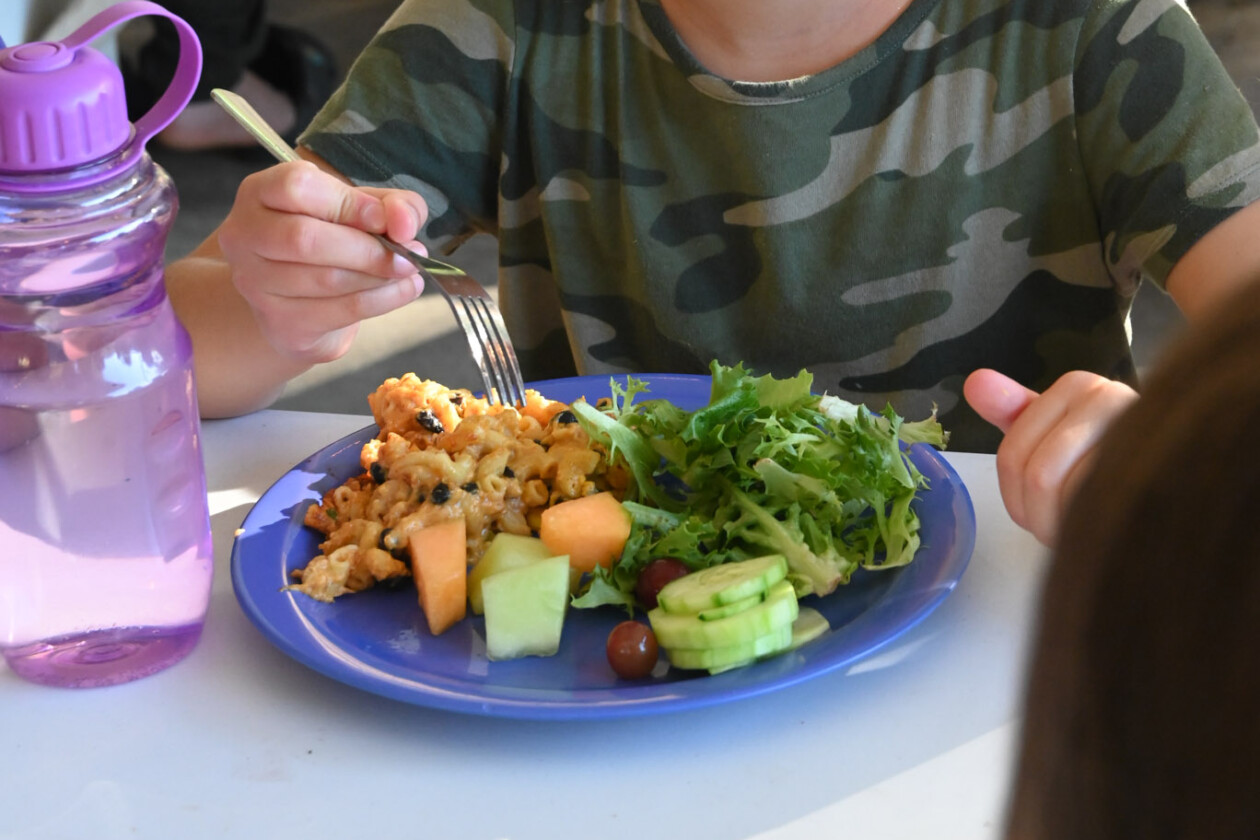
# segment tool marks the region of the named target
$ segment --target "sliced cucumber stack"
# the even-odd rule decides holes
[[[647,614],[657,640],[673,666],[686,669],[703,669],[718,673],[791,648],[803,641],[797,622],[800,610],[792,584],[786,579],[787,565],[781,554],[713,566],[672,581],[660,590],[657,607]]]
[[[702,649],[727,648],[754,641],[782,627],[790,628],[798,613],[798,604],[792,584],[784,579],[773,585],[760,602],[741,610],[718,618],[706,620],[696,613],[680,614],[664,611],[659,607],[649,612],[648,616],[659,644],[667,649]]]
[[[747,664],[759,658],[783,651],[789,647],[792,635],[791,625],[778,628],[765,635],[744,643],[728,646],[703,649],[666,649],[672,666],[687,669],[706,669],[713,673]]]
[[[745,600],[765,593],[773,585],[786,577],[788,568],[785,556],[776,554],[708,567],[671,581],[658,592],[658,606],[667,613],[688,614]]]

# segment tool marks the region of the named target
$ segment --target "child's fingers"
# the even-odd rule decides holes
[[[257,200],[265,207],[283,213],[304,215],[335,224],[349,226],[373,233],[384,233],[386,226],[385,210],[379,197],[345,182],[308,161],[299,161],[279,164],[247,178],[242,184],[242,192],[245,196],[255,192]]]
[[[243,275],[239,276],[237,284],[244,296],[253,301],[263,297],[273,297],[289,299],[316,298],[333,298],[373,289],[394,280],[409,278],[420,284],[420,277],[408,262],[405,270],[394,276],[384,277],[377,274],[332,266],[279,261],[259,262],[250,273],[251,278],[266,276],[265,282],[255,279],[245,280]]]
[[[968,376],[964,383],[964,396],[968,403],[979,416],[1005,433],[1030,403],[1038,397],[1037,393],[1025,387],[1009,377],[990,369],[980,369]]]
[[[416,299],[424,284],[409,260],[396,255],[371,234],[385,234],[415,250],[423,250],[415,238],[428,210],[420,196],[405,190],[358,188],[306,161],[277,165],[247,178],[238,190],[236,204],[217,234],[220,248],[233,269],[232,282],[251,308],[267,340],[282,354],[311,364],[334,359],[346,351],[361,320],[384,314]]]
[[[1073,412],[1070,405],[1053,394],[1050,390],[1027,409],[1010,429],[998,448],[997,467],[1000,488],[1012,518],[1046,545],[1053,544],[1064,495],[1064,484],[1075,465],[1092,447],[1097,435],[1091,418]]]
[[[414,300],[419,293],[418,284],[409,278],[381,284],[366,290],[331,298],[288,299],[286,309],[286,317],[294,317],[300,320],[304,331],[316,335],[335,331],[367,319],[388,313]]]
[[[343,353],[347,346],[340,336],[363,320],[385,314],[414,300],[420,291],[419,277],[374,284],[371,288],[335,297],[271,297],[254,304],[254,310],[271,345],[287,356],[311,363],[330,361]]]
[[[1131,403],[1137,394],[1128,386],[1094,374],[1077,371],[1064,375],[1042,394],[1029,401],[1006,428],[1006,434],[997,452],[997,469],[1000,489],[1011,518],[1046,544],[1053,544],[1063,509],[1086,466],[1099,439],[1113,418]]]
[[[373,197],[380,199],[385,215],[385,234],[395,242],[405,243],[414,241],[428,216],[428,206],[419,195],[412,191],[380,188],[362,188],[362,191]]]
[[[273,263],[288,263],[305,265],[315,269],[330,269],[334,271],[312,271],[311,278],[317,279],[337,277],[353,278],[355,282],[345,286],[331,285],[321,291],[306,288],[287,291],[290,296],[346,294],[379,283],[382,278],[392,279],[410,276],[416,271],[406,259],[389,251],[383,243],[361,230],[303,215],[271,212],[263,221],[266,226],[266,234],[247,234],[256,240],[252,250],[260,259]],[[273,287],[278,285],[273,277],[266,282]]]

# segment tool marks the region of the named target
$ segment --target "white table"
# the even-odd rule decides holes
[[[1026,638],[1046,557],[1035,541],[1011,523],[1000,504],[991,456],[948,455],[973,495],[979,525],[975,554],[959,587],[932,615],[893,646],[847,670],[762,696],[689,712],[578,723],[518,721],[442,712],[399,703],[345,686],[294,662],[269,644],[242,613],[231,590],[228,565],[234,531],[268,485],[309,453],[371,421],[365,417],[270,411],[204,425],[217,568],[206,633],[189,659],[156,676],[109,689],[63,690],[29,685],[0,667],[0,838],[159,838],[394,838],[552,840],[807,838],[982,840],[1000,836],[1022,684]]]

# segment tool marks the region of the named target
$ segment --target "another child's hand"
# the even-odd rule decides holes
[[[1006,434],[998,449],[996,460],[1000,491],[1011,518],[1048,547],[1054,544],[1064,507],[1092,460],[1093,450],[1107,425],[1136,399],[1137,393],[1127,385],[1092,373],[1078,371],[1065,374],[1041,395],[994,371],[983,369],[970,374],[964,385],[964,396],[978,414]]]
[[[252,309],[266,340],[282,355],[310,364],[336,359],[348,350],[360,320],[387,313],[417,298],[424,285],[409,262],[389,252],[368,233],[381,233],[424,254],[423,246],[414,240],[428,213],[424,200],[412,191],[355,187],[308,161],[276,165],[246,178],[240,185],[233,208],[219,230],[219,246],[231,267],[233,283]]]

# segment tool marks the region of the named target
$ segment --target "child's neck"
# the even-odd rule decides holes
[[[780,81],[817,73],[835,65],[869,45],[894,22],[912,0],[661,0],[662,5],[682,40],[706,69],[722,77],[744,81]]]

